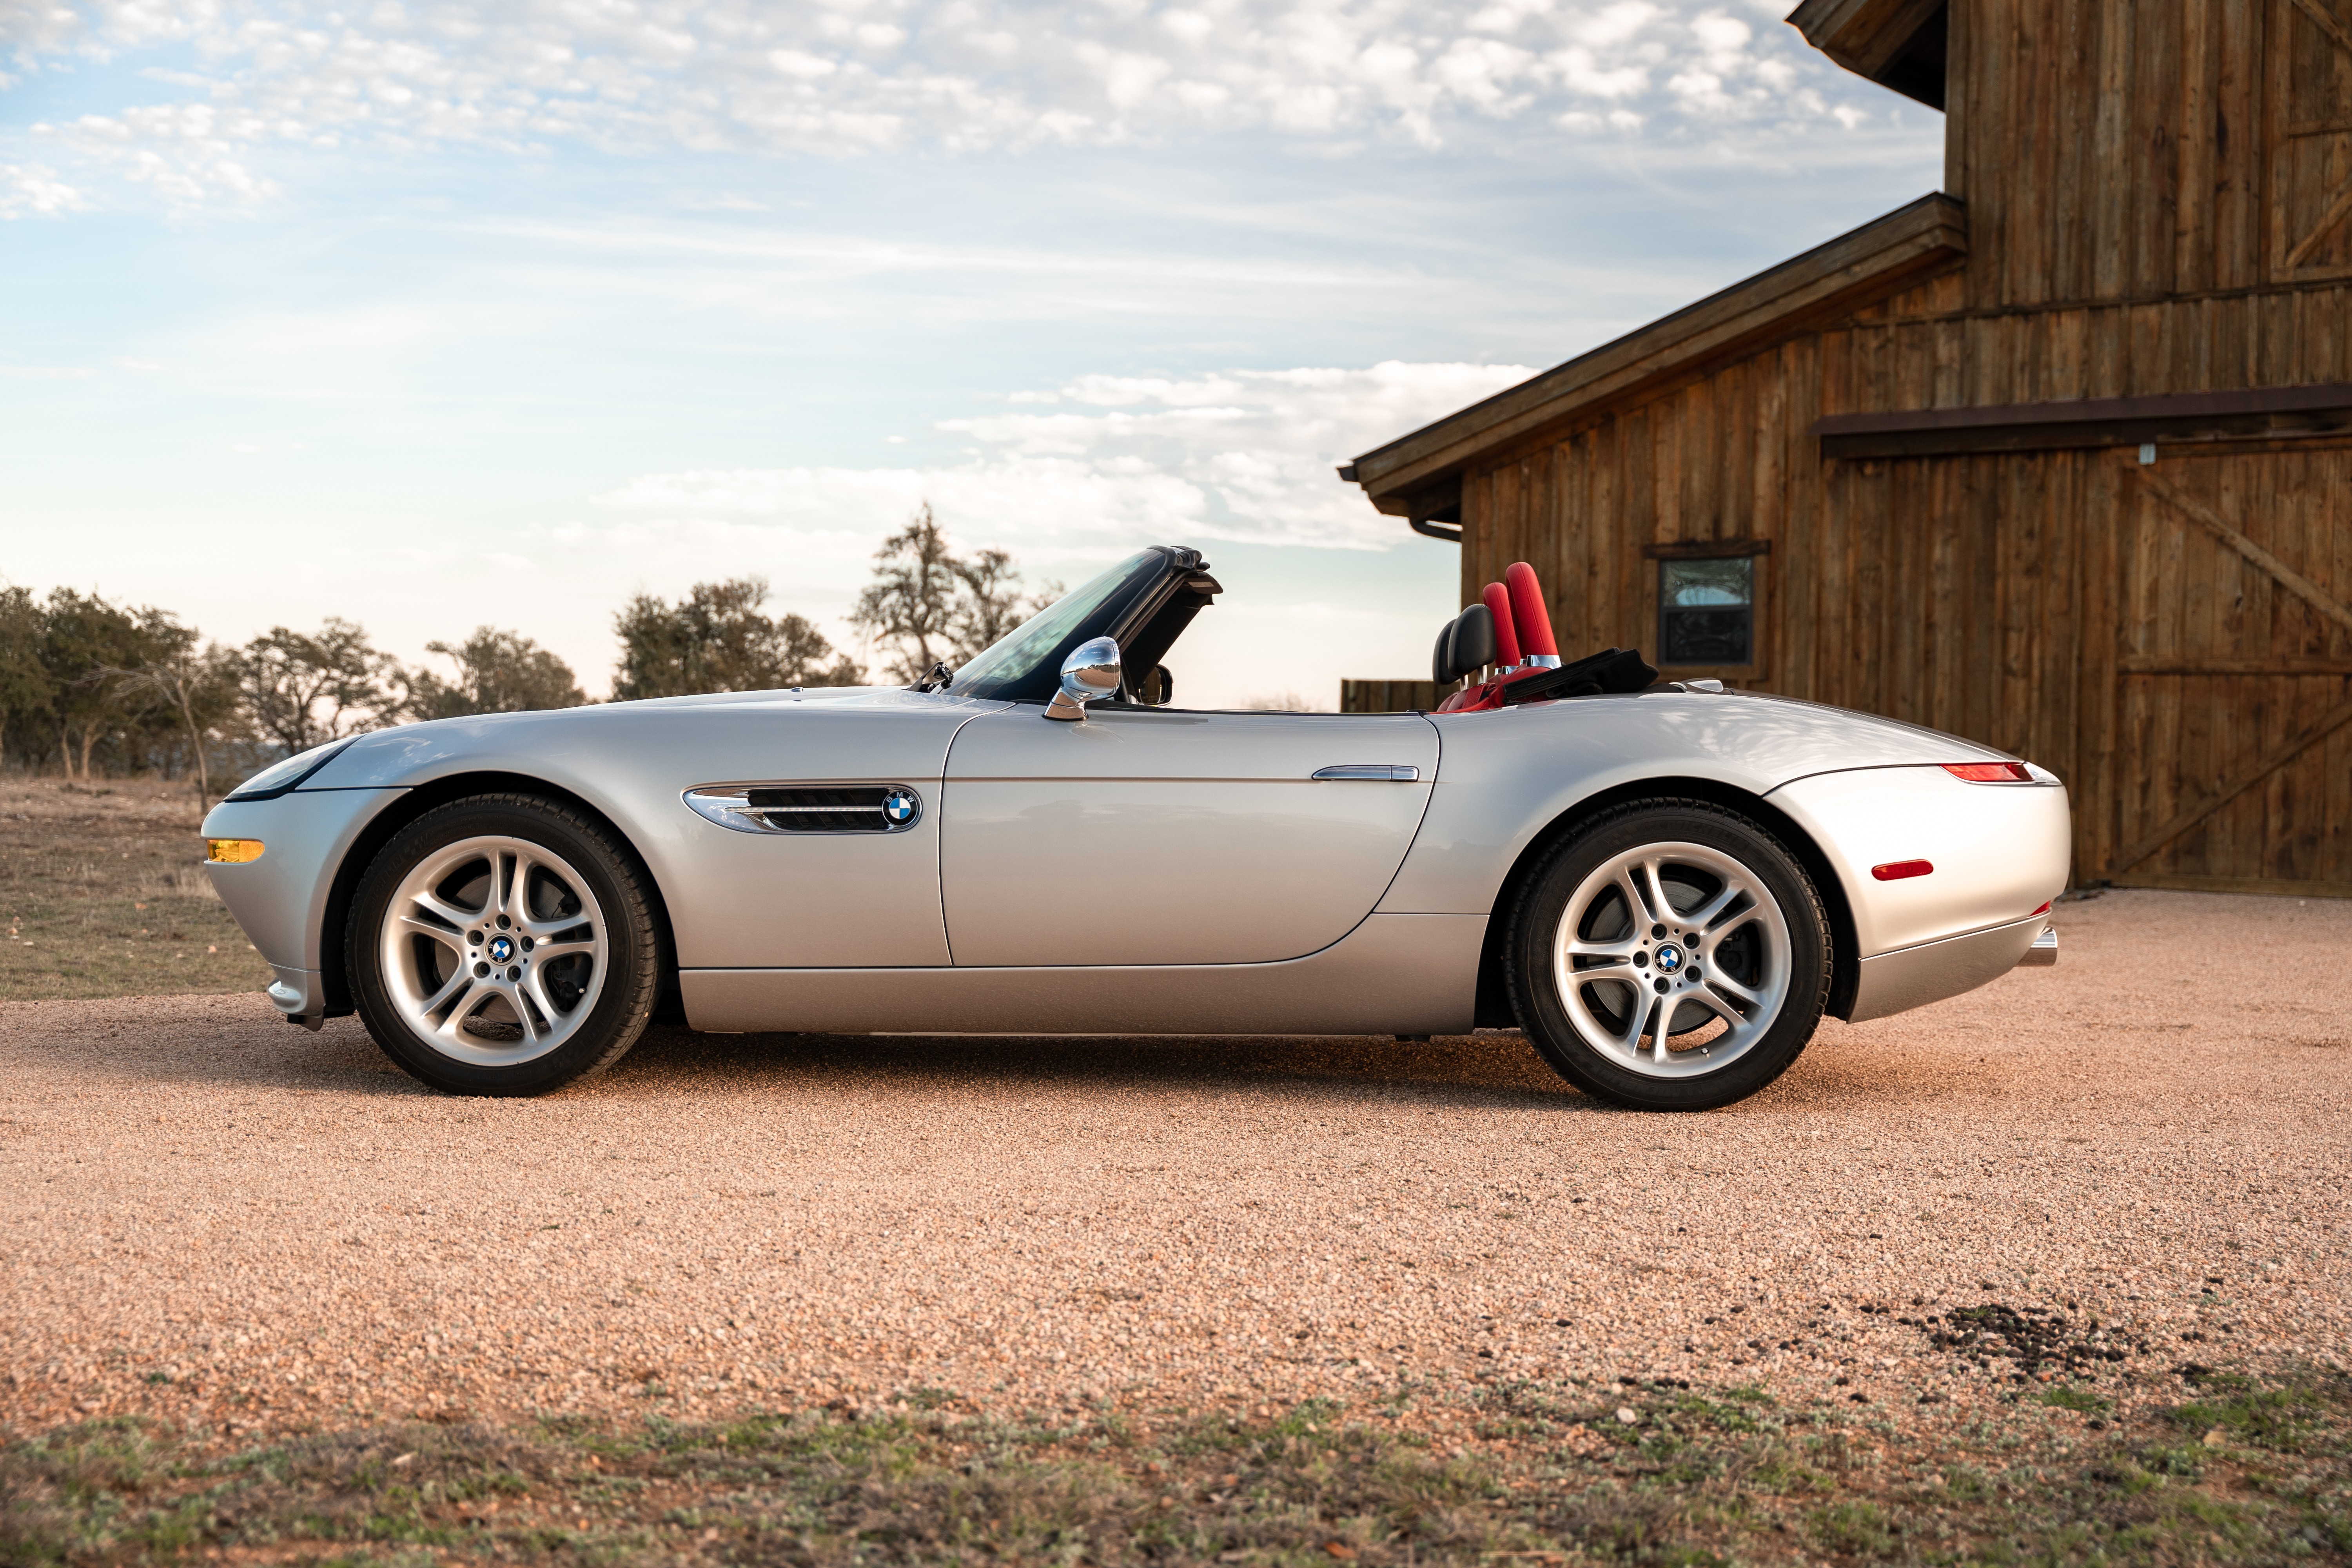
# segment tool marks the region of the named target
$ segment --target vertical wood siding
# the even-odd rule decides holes
[[[1968,264],[1861,312],[1481,463],[1464,480],[1463,602],[1515,559],[1535,563],[1548,587],[1565,652],[1654,644],[1651,543],[1769,540],[1758,688],[1886,714],[2008,748],[2058,770],[2074,795],[2078,879],[2098,880],[2126,849],[2227,787],[2352,694],[2352,634],[2140,484],[2134,453],[2101,450],[1824,462],[1809,427],[1826,414],[2352,381],[2352,0],[1955,0],[1948,180],[1971,214]],[[2352,892],[2352,724],[2346,724],[2134,866],[2123,880]],[[2352,442],[2317,439],[2167,446],[2156,471],[2341,603],[2352,603]],[[2147,672],[2149,660],[2202,668],[2321,666],[2303,674]]]

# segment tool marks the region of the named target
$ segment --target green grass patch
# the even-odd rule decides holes
[[[2189,1433],[2218,1433],[2221,1440],[2284,1454],[2300,1454],[2309,1441],[2328,1432],[2326,1399],[2315,1389],[2305,1386],[2263,1386],[2242,1376],[2217,1373],[2200,1379],[2205,1396],[2178,1407],[2171,1415],[2172,1425]]]
[[[15,1566],[249,1563],[390,1565],[456,1563],[796,1564],[1381,1565],[1604,1563],[1690,1568],[1744,1563],[2226,1564],[2342,1561],[2352,1549],[2352,1383],[2335,1373],[2201,1379],[2179,1404],[2089,1429],[2049,1418],[2047,1396],[1964,1417],[1927,1408],[1906,1426],[1848,1405],[1781,1405],[1758,1389],[1491,1385],[1352,1408],[1320,1400],[1251,1418],[1097,1409],[1076,1415],[982,1417],[941,1389],[886,1415],[784,1410],[710,1425],[553,1418],[504,1428],[398,1423],[243,1446],[128,1419],[63,1427],[0,1447],[0,1562]]]

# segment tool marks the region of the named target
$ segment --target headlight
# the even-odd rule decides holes
[[[299,785],[358,738],[349,737],[287,758],[260,772],[224,798],[233,803],[275,799]]]

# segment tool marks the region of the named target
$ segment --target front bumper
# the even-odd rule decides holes
[[[265,991],[268,1000],[290,1020],[316,1028],[325,1014],[324,988],[320,972],[272,963],[275,980]]]
[[[314,1024],[326,1012],[324,925],[336,871],[370,820],[404,791],[397,789],[298,790],[275,800],[216,803],[201,829],[206,837],[255,839],[268,846],[259,859],[240,863],[206,862],[206,869],[223,901],[275,975],[266,993],[274,1007],[298,1020]]]

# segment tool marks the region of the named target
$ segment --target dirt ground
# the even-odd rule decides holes
[[[269,983],[270,973],[217,898],[202,866],[201,815],[190,786],[149,780],[103,780],[87,784],[54,778],[0,777],[0,1000],[256,992]]]
[[[2061,908],[2063,961],[1906,1017],[1824,1030],[1782,1082],[1740,1107],[1692,1118],[1620,1113],[1568,1089],[1510,1034],[1437,1040],[971,1040],[654,1034],[607,1078],[547,1100],[488,1102],[436,1096],[394,1070],[350,1019],[313,1035],[285,1025],[257,995],[0,1004],[0,1420],[16,1430],[119,1411],[252,1428],[357,1419],[659,1411],[681,1419],[947,1390],[979,1411],[1096,1399],[1250,1407],[1452,1380],[1679,1378],[1897,1405],[1997,1399],[2036,1363],[1949,1342],[1996,1306],[2125,1404],[2188,1363],[2340,1358],[2347,1347],[2347,1142],[2352,1032],[2315,974],[2352,949],[2352,903],[2118,891]]]

